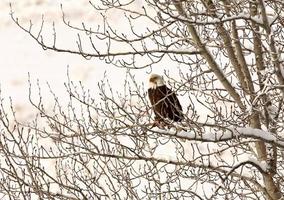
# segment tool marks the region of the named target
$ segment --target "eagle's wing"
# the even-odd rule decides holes
[[[180,121],[183,119],[182,108],[180,103],[175,93],[164,85],[154,89],[148,89],[148,93],[149,99],[153,107],[153,108],[155,115],[155,119],[168,118],[175,121]]]
[[[167,88],[167,98],[166,103],[167,101],[168,112],[171,112],[171,116],[170,118],[175,121],[181,121],[184,117],[182,111],[182,107],[176,95],[176,93],[171,90],[172,89]]]
[[[168,98],[171,105],[172,106],[177,110],[182,112],[182,107],[176,95],[176,93],[171,90],[172,89],[167,88],[167,93],[166,91],[167,97]]]

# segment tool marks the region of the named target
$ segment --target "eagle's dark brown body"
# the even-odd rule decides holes
[[[154,110],[155,116],[155,121],[164,121],[165,118],[178,122],[182,121],[184,117],[182,113],[182,108],[178,99],[175,93],[170,90],[166,85],[162,85],[155,88],[149,88],[148,91],[149,98]]]

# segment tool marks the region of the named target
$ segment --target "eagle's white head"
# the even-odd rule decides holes
[[[163,80],[162,76],[161,76],[157,74],[151,74],[149,78],[149,88],[156,89],[157,87],[165,85],[164,81]]]

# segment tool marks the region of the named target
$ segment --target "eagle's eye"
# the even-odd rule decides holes
[[[154,77],[151,77],[150,79],[150,83],[151,82],[156,84],[156,79],[158,78]]]

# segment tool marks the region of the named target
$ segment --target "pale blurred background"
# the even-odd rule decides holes
[[[61,91],[65,89],[63,83],[67,81],[67,66],[69,65],[70,78],[74,81],[82,81],[85,86],[95,91],[96,93],[98,80],[102,79],[105,71],[110,71],[109,75],[114,82],[121,82],[121,77],[125,72],[96,59],[87,60],[80,56],[50,51],[45,51],[26,33],[19,28],[12,20],[10,16],[10,1],[15,15],[23,25],[28,26],[31,19],[34,24],[36,31],[41,22],[42,15],[44,15],[45,23],[44,33],[46,33],[47,40],[52,34],[52,29],[51,25],[54,20],[58,37],[58,45],[62,45],[67,47],[76,45],[75,41],[76,35],[63,24],[61,16],[62,16],[60,5],[62,3],[65,11],[69,19],[73,21],[84,21],[89,23],[96,18],[88,0],[0,0],[0,41],[1,45],[0,52],[1,56],[0,63],[0,81],[2,93],[1,96],[7,102],[11,96],[17,112],[21,118],[31,118],[30,107],[28,99],[28,73],[30,73],[32,83],[35,84],[38,78],[43,88],[43,94],[49,95],[45,82],[49,83],[58,96],[67,94]]]
[[[86,60],[81,56],[55,52],[49,50],[45,51],[25,32],[18,27],[12,20],[10,14],[10,3],[11,3],[14,16],[18,18],[20,23],[26,27],[28,27],[31,19],[34,33],[39,30],[43,14],[45,23],[43,31],[44,40],[51,43],[53,31],[52,24],[54,21],[57,35],[57,47],[76,48],[76,44],[77,34],[65,25],[62,20],[61,4],[63,5],[63,9],[66,16],[72,23],[80,25],[83,22],[91,26],[100,19],[97,12],[93,9],[88,0],[0,0],[0,40],[1,46],[0,51],[1,55],[0,64],[0,81],[2,92],[1,96],[7,103],[11,97],[19,117],[24,120],[28,120],[33,118],[33,114],[31,111],[31,106],[28,99],[28,73],[30,74],[32,84],[36,85],[38,79],[42,88],[43,95],[47,98],[52,97],[46,84],[48,82],[57,96],[68,99],[64,85],[67,80],[67,66],[69,66],[69,72],[71,80],[75,82],[81,81],[85,87],[89,89],[96,95],[99,93],[97,83],[104,77],[105,71],[114,89],[121,90],[123,86],[126,75],[126,70],[117,68],[97,59]],[[163,61],[153,68],[153,72],[162,74],[166,70],[171,71],[171,77],[178,77],[178,69],[169,65],[168,61]],[[108,20],[122,29],[128,25],[125,21],[124,14],[113,12],[108,15]],[[131,73],[136,75],[136,81],[140,84],[144,83],[147,89],[147,78],[152,70],[148,69],[134,70]],[[142,7],[143,1],[136,1],[137,8]],[[143,28],[143,21],[138,28]],[[149,24],[144,24],[144,28],[149,26]]]

